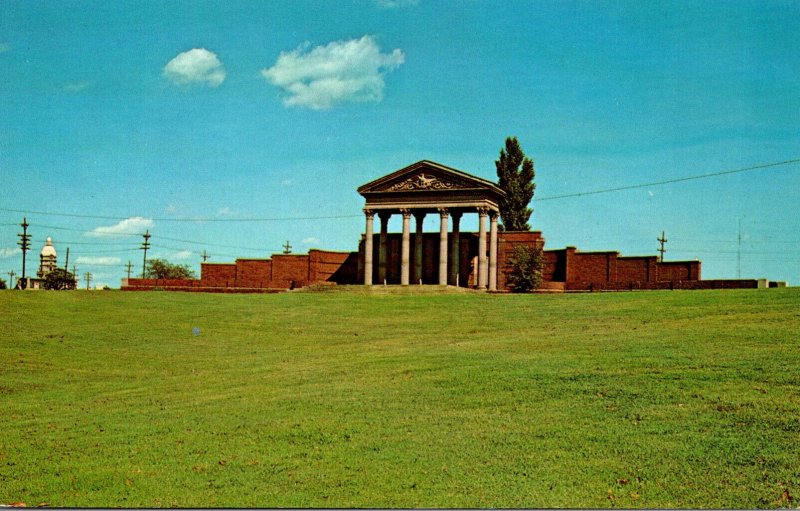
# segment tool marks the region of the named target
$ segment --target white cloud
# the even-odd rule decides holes
[[[226,74],[222,63],[214,53],[202,48],[197,48],[179,54],[168,63],[163,70],[163,75],[174,83],[181,85],[195,83],[204,83],[212,87],[217,87],[225,80]]]
[[[66,84],[63,88],[68,92],[77,93],[87,89],[92,86],[92,82],[88,81],[82,81],[78,82],[74,82]]]
[[[261,70],[262,76],[272,84],[284,90],[289,95],[284,100],[285,106],[300,106],[319,110],[328,109],[337,104],[350,101],[355,102],[378,102],[382,100],[384,88],[384,74],[403,64],[405,56],[399,48],[387,54],[382,53],[372,36],[366,35],[359,39],[332,42],[325,46],[318,46],[309,50],[309,44],[307,43],[290,52],[282,52],[273,67]]]
[[[170,259],[181,260],[186,260],[192,257],[193,256],[193,252],[188,250],[184,250],[178,252],[172,253]]]
[[[227,207],[220,208],[217,213],[221,216],[233,216],[238,214],[237,212],[226,206]]]
[[[311,245],[320,244],[321,242],[318,238],[314,237],[309,237],[302,240],[301,243],[308,245]]]
[[[11,248],[0,248],[0,259],[4,259],[13,257],[22,253],[20,248],[13,247]]]
[[[374,0],[378,7],[385,9],[390,9],[401,8],[409,6],[415,6],[419,4],[419,0]]]
[[[100,257],[84,256],[78,256],[75,261],[76,264],[87,265],[116,265],[121,264],[121,259],[117,257],[104,256]]]
[[[151,219],[140,217],[131,217],[111,226],[104,226],[98,227],[91,231],[86,233],[86,236],[95,237],[112,236],[119,237],[139,235],[144,234],[145,230],[153,227],[154,223]]]
[[[290,186],[293,184],[293,180],[291,179],[285,179],[281,181],[281,184],[284,186]]]

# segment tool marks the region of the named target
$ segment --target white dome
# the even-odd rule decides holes
[[[52,239],[49,237],[47,237],[45,246],[42,248],[41,255],[43,257],[51,256],[56,258],[56,251],[52,243]]]

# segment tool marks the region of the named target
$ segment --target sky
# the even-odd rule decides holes
[[[211,262],[232,262],[238,257],[268,257],[288,242],[296,254],[310,248],[355,251],[365,223],[358,186],[421,160],[431,160],[496,182],[495,162],[507,136],[516,136],[537,169],[531,228],[542,231],[547,249],[614,250],[626,255],[657,255],[662,231],[667,235],[665,260],[702,260],[702,278],[766,278],[800,286],[800,1],[643,2],[382,0],[334,1],[96,1],[50,2],[3,0],[0,11],[0,278],[21,272],[22,258],[17,242],[24,216],[32,239],[26,274],[35,274],[46,237],[52,237],[61,266],[68,246],[82,284],[119,286],[130,260],[134,277],[141,272],[143,232],[152,234],[148,255],[191,266],[198,273],[204,252]],[[477,230],[478,219],[463,218],[462,230]],[[438,219],[429,218],[425,230],[438,231]],[[393,218],[389,229],[400,232],[400,219]]]

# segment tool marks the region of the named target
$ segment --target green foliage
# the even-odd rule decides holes
[[[7,289],[7,284],[5,280],[1,278],[0,279],[0,290],[4,290]]]
[[[45,289],[52,290],[67,290],[76,288],[76,280],[73,274],[61,268],[56,268],[45,276],[45,280],[43,285]]]
[[[800,352],[798,345],[800,289],[525,295],[425,292],[397,287],[388,289],[266,295],[227,295],[192,293],[0,293],[0,416],[0,503],[48,504],[53,507],[175,507],[752,508],[796,507],[799,494]]]
[[[542,251],[523,245],[516,245],[509,259],[511,270],[508,276],[508,281],[513,293],[525,293],[538,289],[542,281]]]
[[[196,278],[195,272],[187,265],[174,264],[165,260],[157,259],[147,260],[145,277],[152,279],[192,279]]]
[[[534,195],[535,185],[533,181],[535,176],[533,161],[525,156],[516,137],[508,137],[505,142],[505,148],[501,149],[499,160],[495,161],[498,179],[498,186],[508,194],[500,205],[500,214],[503,229],[509,231],[530,231],[530,226],[528,222],[533,210],[528,207]]]

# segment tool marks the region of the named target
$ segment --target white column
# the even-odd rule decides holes
[[[439,285],[447,286],[448,264],[448,218],[449,214],[447,208],[439,208],[438,210],[440,214],[440,235],[439,268]]]
[[[498,278],[497,269],[498,232],[498,212],[492,211],[490,215],[490,237],[489,264],[488,289],[491,291],[496,291]]]
[[[410,223],[411,211],[407,209],[401,209],[400,211],[402,215],[402,233],[401,256],[401,285],[405,286],[409,285],[410,261]]]
[[[373,229],[374,211],[367,209],[363,209],[366,216],[365,254],[364,259],[364,284],[368,286],[372,285],[373,273]]]
[[[488,208],[478,208],[479,218],[479,232],[478,255],[479,266],[478,279],[478,289],[485,290],[487,287],[488,267],[487,260],[487,251],[486,220],[488,213]]]

